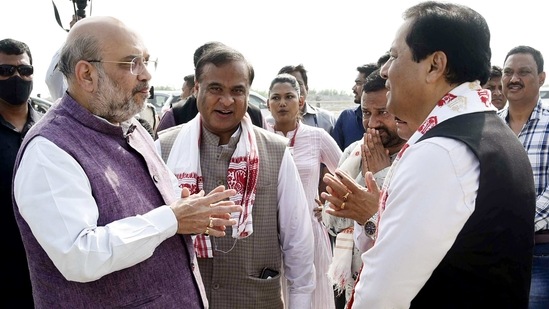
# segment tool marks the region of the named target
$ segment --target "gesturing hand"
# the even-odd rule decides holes
[[[365,222],[377,212],[380,193],[376,183],[371,172],[366,172],[366,184],[369,189],[363,187],[358,184],[347,174],[337,169],[334,175],[327,173],[323,179],[327,186],[327,192],[323,192],[322,195],[329,203],[330,208],[326,209],[326,213],[339,217],[348,218],[355,220],[361,225]]]
[[[170,206],[178,221],[178,234],[200,234],[204,233],[209,235],[218,237],[225,236],[225,230],[227,225],[233,225],[237,223],[235,219],[230,219],[230,214],[234,212],[242,212],[242,207],[227,199],[237,193],[234,189],[225,190],[225,186],[218,186],[204,197],[204,191],[191,195],[187,188],[183,188],[180,199],[172,203]]]

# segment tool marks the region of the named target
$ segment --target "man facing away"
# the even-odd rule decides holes
[[[152,69],[155,65],[139,35],[113,17],[89,17],[76,24],[70,31],[61,53],[59,68],[68,81],[68,91],[25,136],[15,166],[13,197],[16,218],[27,254],[35,306],[39,308],[105,308],[109,307],[186,308],[203,308],[208,306],[198,271],[190,234],[206,233],[215,236],[224,236],[224,226],[234,224],[228,214],[242,208],[229,201],[218,202],[234,194],[234,190],[224,190],[221,186],[206,196],[202,193],[190,197],[187,190],[182,191],[183,199],[178,199],[176,193],[177,182],[156,152],[152,138],[133,116],[142,108],[148,95]]]
[[[537,50],[529,46],[517,46],[509,51],[505,58],[502,79],[504,95],[508,97],[509,106],[498,113],[517,136],[528,154],[533,172],[536,196],[536,212],[534,221],[535,227],[535,243],[529,308],[549,308],[549,265],[548,261],[549,251],[549,106],[543,104],[540,98],[539,89],[545,83],[546,77],[544,70],[544,62],[542,54]]]
[[[14,216],[12,204],[12,180],[14,163],[23,138],[34,124],[42,115],[33,109],[29,101],[30,96],[33,86],[33,60],[28,44],[10,38],[0,40],[0,173],[0,204],[4,226],[8,230],[5,266],[3,273],[3,279],[8,291],[3,298],[2,304],[12,307],[23,307],[28,308],[33,306],[33,300],[26,255],[17,224]]]
[[[222,184],[235,189],[238,193],[231,199],[245,210],[234,218],[239,222],[227,230],[228,236],[214,239],[197,235],[195,241],[200,269],[211,308],[282,308],[281,273],[288,280],[289,298],[288,308],[311,308],[311,297],[315,284],[314,276],[313,237],[310,213],[298,172],[284,138],[253,125],[246,113],[250,88],[254,77],[253,68],[241,53],[227,46],[219,46],[209,50],[198,60],[195,71],[195,90],[199,114],[190,122],[161,132],[156,143],[168,165],[178,178],[181,186],[188,187],[192,193],[201,189],[207,190]]]
[[[391,59],[380,69],[389,90],[387,106],[389,112],[398,118],[397,127],[405,123],[416,130],[399,152],[383,185],[379,202],[379,218],[374,246],[362,255],[363,265],[350,306],[357,308],[527,308],[534,236],[535,191],[533,177],[527,155],[516,137],[497,115],[490,103],[490,92],[480,87],[489,78],[491,53],[489,28],[484,18],[474,10],[461,5],[428,1],[420,3],[406,10],[403,24],[397,32],[390,49]],[[347,190],[335,187],[330,198],[331,204],[340,205]],[[359,192],[353,191],[346,197],[351,201]]]

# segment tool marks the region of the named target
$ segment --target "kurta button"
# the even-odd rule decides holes
[[[159,182],[159,178],[158,175],[153,175],[153,179],[155,183],[158,183]]]
[[[215,285],[214,283],[212,287],[214,287],[212,288],[216,290],[219,289],[220,285],[218,283],[215,283]]]

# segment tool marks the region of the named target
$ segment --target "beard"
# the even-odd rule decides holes
[[[136,94],[140,93],[140,89],[147,87],[146,84],[141,84],[137,86],[128,94],[112,79],[102,70],[98,70],[99,79],[98,84],[98,90],[94,96],[94,102],[92,105],[94,109],[93,113],[98,116],[103,118],[112,123],[120,123],[128,120],[137,114],[143,109],[146,98],[140,100],[136,100]]]
[[[382,128],[376,128],[380,133],[380,134],[381,141],[384,147],[387,148],[395,146],[400,144],[404,142],[404,140],[398,135],[396,130],[392,133],[388,128],[384,127],[380,127]],[[382,132],[386,133],[381,135],[381,134]]]
[[[356,93],[355,91],[354,94],[354,103],[359,104],[361,104],[361,96]]]

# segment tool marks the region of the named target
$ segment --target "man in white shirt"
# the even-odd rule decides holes
[[[387,109],[400,120],[397,126],[407,125],[417,129],[398,154],[380,192],[360,190],[336,171],[342,183],[330,183],[331,193],[327,198],[335,207],[357,200],[375,205],[377,199],[365,199],[380,193],[378,228],[372,226],[375,244],[362,255],[363,267],[355,287],[354,297],[350,302],[353,308],[527,308],[534,235],[535,192],[529,160],[512,131],[502,122],[491,105],[489,91],[480,87],[489,78],[491,53],[489,29],[485,19],[475,11],[462,5],[434,2],[423,2],[406,10],[403,23],[390,48],[390,60],[380,69],[389,90]]]

